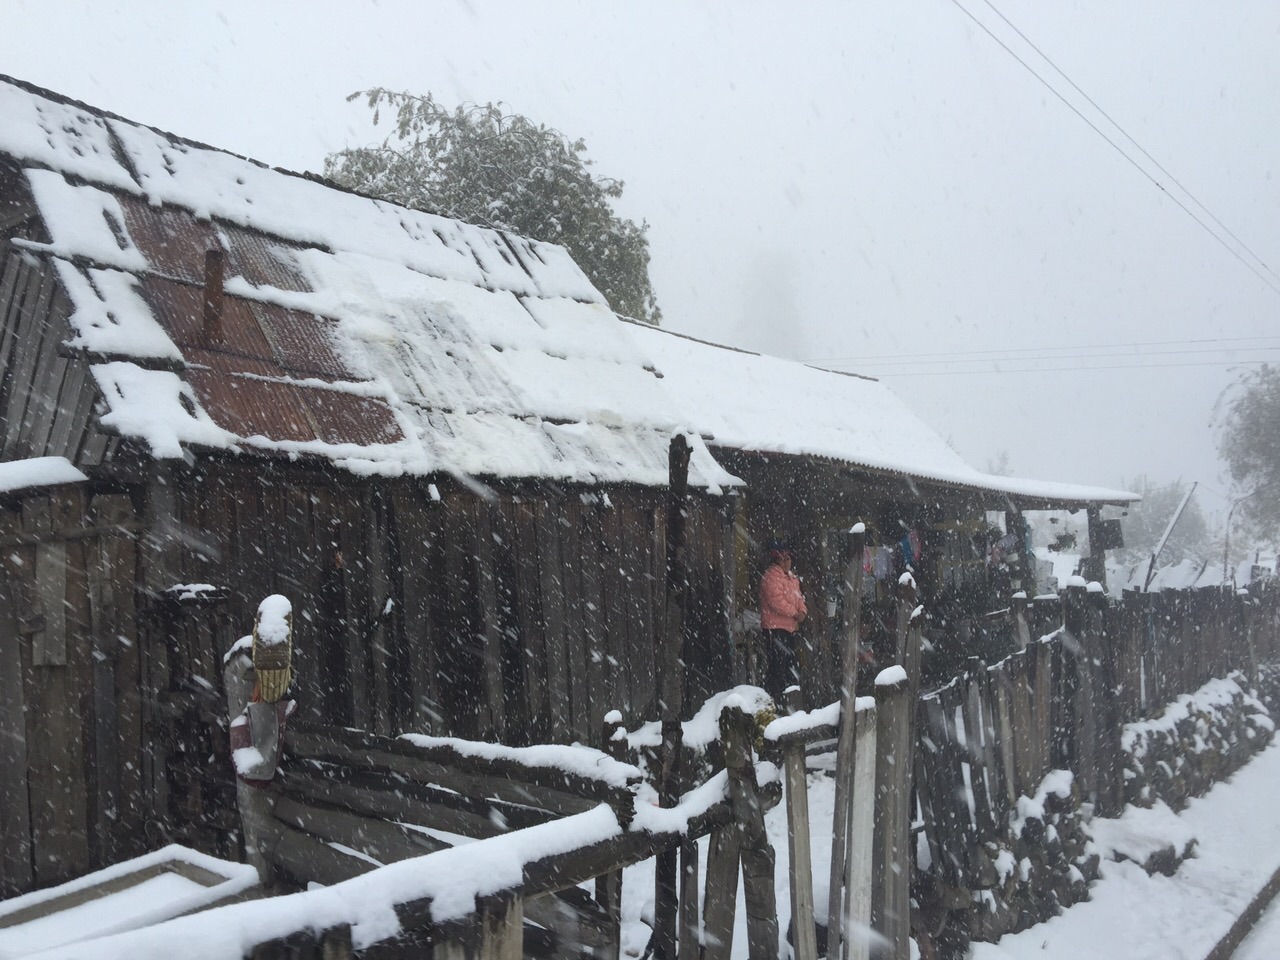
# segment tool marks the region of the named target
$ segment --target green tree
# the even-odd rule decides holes
[[[623,181],[593,175],[584,142],[506,110],[504,104],[463,104],[449,111],[429,94],[419,95],[377,88],[352,94],[348,99],[365,98],[377,125],[384,109],[395,112],[395,130],[378,145],[343,149],[325,158],[324,175],[343,185],[405,205],[563,245],[616,312],[657,325],[661,316],[650,281],[647,224],[617,216],[610,202],[623,194]]]
[[[1141,494],[1143,499],[1127,508],[1127,515],[1121,518],[1125,542],[1124,555],[1126,562],[1135,562],[1151,555],[1186,493],[1188,485],[1179,481],[1168,483],[1153,483],[1147,476],[1139,476],[1126,487]],[[1161,566],[1187,559],[1211,560],[1215,550],[1207,523],[1194,494],[1171,534],[1159,560]]]
[[[1241,496],[1237,513],[1251,525],[1259,540],[1268,543],[1276,543],[1280,529],[1280,368],[1265,365],[1245,373],[1222,399],[1220,453]]]

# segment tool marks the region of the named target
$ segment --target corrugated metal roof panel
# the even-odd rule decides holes
[[[137,197],[118,194],[118,199],[125,216],[127,230],[152,269],[160,274],[194,283],[202,283],[204,275],[204,252],[218,243],[212,222],[195,219],[188,211],[154,206]]]
[[[313,377],[330,380],[352,380],[357,379],[335,352],[331,336],[332,321],[315,315],[287,309],[273,304],[253,303],[254,314],[269,335],[281,365],[292,374],[302,377]]]
[[[229,253],[228,276],[239,275],[255,286],[267,286],[294,292],[305,292],[311,289],[294,266],[288,251],[294,247],[275,238],[270,238],[246,229],[229,225],[219,225],[220,229],[226,237],[230,248]]]
[[[321,439],[334,444],[350,443],[363,445],[392,443],[403,439],[403,434],[390,408],[383,402],[373,399],[321,388],[309,388],[304,395],[321,433]]]
[[[304,399],[307,388],[289,384],[225,374],[213,371],[189,369],[187,377],[201,405],[217,425],[243,438],[262,436],[271,440],[306,442],[318,439],[309,408]]]
[[[215,348],[225,352],[279,365],[268,340],[261,329],[248,301],[234,297],[224,297],[220,336],[212,341],[205,337],[203,326],[203,288],[177,283],[153,277],[144,277],[140,284],[143,295],[151,306],[154,314],[179,347]]]

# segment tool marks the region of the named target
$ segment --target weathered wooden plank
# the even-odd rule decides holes
[[[459,754],[448,747],[417,747],[405,741],[371,737],[358,731],[310,728],[294,725],[288,730],[287,741],[292,756],[342,763],[358,769],[385,770],[426,783],[433,783],[466,793],[536,806],[561,814],[579,813],[602,801],[625,805],[634,800],[630,791],[552,768],[534,768],[513,762],[494,760],[482,761]]]
[[[56,286],[40,306],[43,315],[37,319],[46,329],[31,386],[32,394],[28,401],[18,439],[19,448],[27,451],[32,456],[47,455],[48,442],[55,422],[61,412],[59,406],[69,361],[58,349],[62,341],[69,333],[57,309],[57,302],[62,299]]]
[[[541,500],[536,505],[536,522],[544,636],[546,641],[546,668],[550,729],[553,739],[563,742],[569,739],[571,729],[570,702],[564,607],[565,601],[561,576],[560,547],[560,527],[554,505]]]
[[[878,715],[874,709],[861,711],[855,717],[855,772],[850,823],[850,854],[847,860],[846,886],[846,913],[850,931],[870,931],[875,885],[874,863],[875,841],[875,812],[877,800],[877,753]],[[871,949],[871,937],[864,935],[849,938],[847,945],[847,960],[869,960]]]
[[[491,506],[479,500],[476,504],[475,541],[474,554],[477,572],[483,667],[482,685],[484,694],[481,706],[481,729],[488,732],[488,737],[502,741],[506,740],[506,715],[504,702],[502,629],[497,590],[494,534],[495,528],[490,514]]]
[[[829,944],[832,953],[840,955],[844,926],[840,919],[844,916],[846,900],[844,885],[849,847],[849,824],[854,773],[856,678],[860,640],[861,604],[865,532],[864,528],[845,535],[847,539],[841,545],[841,587],[842,611],[839,692],[841,711],[837,746],[833,838],[829,880],[828,916],[830,920]],[[792,701],[798,709],[799,697]]]
[[[347,497],[334,497],[331,502],[343,567],[346,655],[346,678],[350,684],[351,712],[352,724],[367,730],[372,725],[374,696],[369,667],[369,631],[370,623],[366,523],[362,504]]]
[[[598,504],[584,504],[581,509],[581,521],[579,542],[581,555],[581,583],[584,629],[588,708],[587,713],[591,736],[595,736],[601,728],[605,713],[616,706],[606,683],[610,653],[603,588],[604,570],[603,528],[600,513],[603,508]]]
[[[448,848],[449,844],[433,836],[385,819],[359,815],[337,807],[314,803],[305,803],[283,795],[275,803],[272,813],[278,820],[328,841],[339,843],[365,854],[383,863],[391,863]]]
[[[43,628],[34,634],[32,642],[32,661],[34,666],[64,666],[67,662],[66,610],[65,606],[67,547],[63,542],[45,541],[36,546],[35,579]],[[23,503],[24,533],[47,537],[54,528],[49,497],[32,497]]]
[[[580,541],[581,504],[577,497],[567,497],[560,503],[561,563],[559,574],[563,585],[567,666],[570,695],[571,728],[574,738],[582,742],[589,742],[599,728],[598,724],[591,724],[590,699],[587,665],[589,639],[586,635],[582,582],[583,552]]]
[[[876,684],[878,725],[877,738],[877,793],[874,852],[875,875],[883,879],[873,900],[871,926],[887,940],[884,956],[896,960],[906,960],[909,955],[910,808],[909,781],[912,765],[909,761],[913,745],[910,738],[912,729],[911,714],[916,710],[909,689],[910,683],[905,679],[896,684]]]
[[[43,886],[68,880],[88,870],[87,803],[88,789],[85,783],[80,694],[71,671],[63,667],[36,667],[31,646],[24,652],[27,767],[35,884]],[[28,593],[35,594],[37,587],[30,583]]]
[[[600,539],[602,570],[603,617],[606,645],[604,651],[604,675],[606,687],[606,701],[609,707],[631,714],[633,706],[631,700],[631,680],[629,675],[630,619],[628,608],[631,601],[629,588],[624,575],[621,556],[623,549],[621,536],[620,511],[616,505],[600,511]]]
[[[18,619],[20,603],[19,579],[24,568],[14,563],[22,557],[17,549],[0,554],[0,897],[11,896],[30,889],[33,882],[31,848],[31,825],[27,777],[28,770],[25,707],[26,701]],[[0,530],[10,531],[18,527],[19,514],[0,510]]]
[[[532,743],[546,742],[550,737],[550,723],[547,687],[547,649],[539,579],[536,516],[532,505],[522,499],[505,503],[515,577],[514,613],[516,625],[529,726],[526,739]]]
[[[545,810],[493,800],[462,798],[446,790],[383,773],[325,766],[322,777],[297,768],[285,769],[279,774],[286,794],[302,799],[342,805],[346,809],[361,814],[386,818],[474,838],[496,836],[521,827],[548,822],[554,817]]]
[[[789,865],[794,954],[797,960],[816,960],[817,953],[814,917],[813,870],[809,818],[809,809],[804,745],[796,744],[785,750],[784,765],[787,811]],[[799,690],[788,690],[788,705],[794,713],[800,706]]]
[[[731,826],[712,831],[709,848],[704,904],[704,960],[727,960],[731,956],[739,877],[739,840],[737,831]]]
[[[435,625],[432,616],[432,592],[439,589],[442,575],[434,566],[439,553],[437,546],[439,538],[439,510],[421,498],[400,490],[396,497],[396,519],[401,541],[400,564],[403,621],[411,697],[411,705],[405,729],[426,734],[441,732]]]
[[[137,546],[133,540],[124,538],[104,538],[98,541],[99,563],[94,572],[98,575],[103,627],[99,632],[95,626],[94,652],[112,666],[114,705],[114,730],[104,730],[101,736],[113,736],[117,767],[107,782],[114,780],[117,802],[107,809],[114,814],[114,846],[119,856],[135,856],[145,848],[144,821],[143,740],[141,674],[141,647],[136,623],[135,580]],[[127,495],[109,494],[94,497],[91,508],[99,524],[108,526],[132,523],[135,519],[132,503]],[[91,588],[90,601],[93,606],[95,593]]]
[[[988,744],[982,713],[981,688],[985,667],[980,660],[971,660],[968,669],[961,679],[963,686],[959,707],[964,724],[967,758],[970,776],[970,787],[974,805],[974,822],[979,840],[989,840],[995,837],[996,823],[989,798],[987,772],[989,767]]]
[[[699,916],[699,862],[697,844],[691,840],[680,843],[679,914],[679,935],[677,957],[681,960],[699,960],[700,954],[699,932],[701,928]]]
[[[86,432],[94,398],[97,392],[89,372],[89,364],[83,360],[78,359],[68,362],[58,402],[58,413],[51,430],[45,448],[46,455],[63,456],[75,462],[77,452]]]
[[[30,276],[22,270],[23,262],[19,254],[10,253],[3,258],[0,270],[0,374],[6,372],[13,353],[19,332],[17,322],[11,315],[15,309],[14,304],[20,300],[25,284]],[[6,404],[6,391],[4,385],[0,383],[0,428],[4,423],[4,412]]]
[[[36,274],[25,287],[21,298],[10,311],[9,322],[17,324],[17,340],[7,378],[6,417],[2,454],[6,460],[29,456],[31,452],[20,447],[19,438],[24,427],[29,406],[38,402],[33,386],[36,380],[39,359],[44,348],[46,339],[54,336],[45,322],[45,307],[54,285],[53,272],[24,266],[24,269]]]

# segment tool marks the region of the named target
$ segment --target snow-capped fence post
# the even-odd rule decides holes
[[[805,742],[797,742],[787,746],[784,752],[784,769],[786,793],[792,925],[795,960],[816,960],[817,952],[814,919],[813,879],[808,795],[805,764]],[[791,686],[785,692],[787,712],[793,714],[802,709],[799,687]]]
[[[659,801],[663,807],[675,806],[679,793],[679,766],[682,736],[681,716],[684,678],[681,671],[685,613],[685,527],[688,475],[691,448],[684,434],[675,434],[669,443],[669,484],[666,510],[665,591],[664,618],[658,659],[660,713],[662,724],[661,767],[658,782]],[[678,846],[662,850],[656,857],[653,953],[655,960],[677,960],[678,892]]]
[[[869,960],[871,942],[868,933],[871,929],[874,870],[874,825],[876,805],[877,727],[878,714],[874,708],[858,713],[855,720],[855,754],[849,837],[849,854],[846,861],[845,892],[845,931],[856,931],[858,935],[846,943],[846,960]]]
[[[595,884],[596,892],[595,899],[606,917],[611,943],[607,948],[597,951],[596,956],[604,960],[618,960],[621,940],[621,902],[623,875],[621,869],[597,876]],[[627,749],[626,730],[621,712],[613,709],[605,714],[602,735],[603,750],[613,759],[623,762],[627,761]]]
[[[1012,594],[1011,603],[1013,615],[1014,636],[1019,650],[1025,650],[1031,639],[1031,629],[1028,611],[1028,599],[1025,591],[1019,591]]]
[[[849,856],[849,824],[852,813],[851,797],[855,771],[855,719],[856,685],[860,643],[862,586],[864,573],[865,525],[859,521],[845,536],[843,574],[841,596],[842,620],[841,685],[840,694],[841,708],[835,776],[835,792],[828,906],[828,954],[839,957],[848,901],[845,890],[846,862]]]
[[[881,671],[876,680],[877,724],[876,797],[874,855],[874,876],[880,879],[873,896],[871,926],[884,939],[883,956],[897,960],[909,960],[911,852],[911,779],[913,768],[922,631],[914,581],[905,573],[898,586],[898,664]]]
[[[776,960],[779,941],[778,919],[774,884],[775,856],[765,830],[763,808],[757,789],[753,745],[757,735],[756,720],[739,705],[730,704],[723,708],[720,718],[721,740],[728,777],[728,785],[742,871],[747,919],[748,957],[752,960]]]

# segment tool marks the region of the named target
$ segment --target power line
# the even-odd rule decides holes
[[[1276,293],[1280,295],[1280,285],[1274,283],[1243,256],[1182,201],[1168,190],[1148,171],[1070,101],[958,0],[951,0],[952,3],[1048,89],[1066,106],[1092,129],[1136,169],[1198,224],[1225,249]]]
[[[885,359],[902,359],[907,360],[942,356],[951,357],[998,353],[1034,353],[1063,350],[1093,350],[1185,345],[1190,344],[1235,343],[1262,340],[1280,340],[1280,335],[1259,335],[1243,337],[1223,337],[1099,344],[1065,344],[1052,346],[997,348],[962,351],[944,351],[915,354],[890,354],[812,358],[802,361],[808,363],[860,362]],[[1265,346],[1256,349],[1270,349]]]
[[[1086,366],[1080,365],[1057,367],[1042,367],[1019,369],[985,369],[938,371],[922,371],[918,373],[910,371],[898,371],[872,374],[873,378],[880,379],[888,377],[970,375],[992,375],[1061,372],[1085,372],[1115,370],[1157,369],[1211,366],[1242,366],[1262,364],[1268,362],[1261,360],[1208,361],[1150,364],[1131,364],[1096,366]]]
[[[1246,251],[1273,277],[1280,280],[1275,271],[1238,236],[1147,150],[1117,121],[1062,70],[1052,59],[989,0],[982,1],[1078,93],[1108,121],[1162,173],[1202,210],[1229,236]]]

